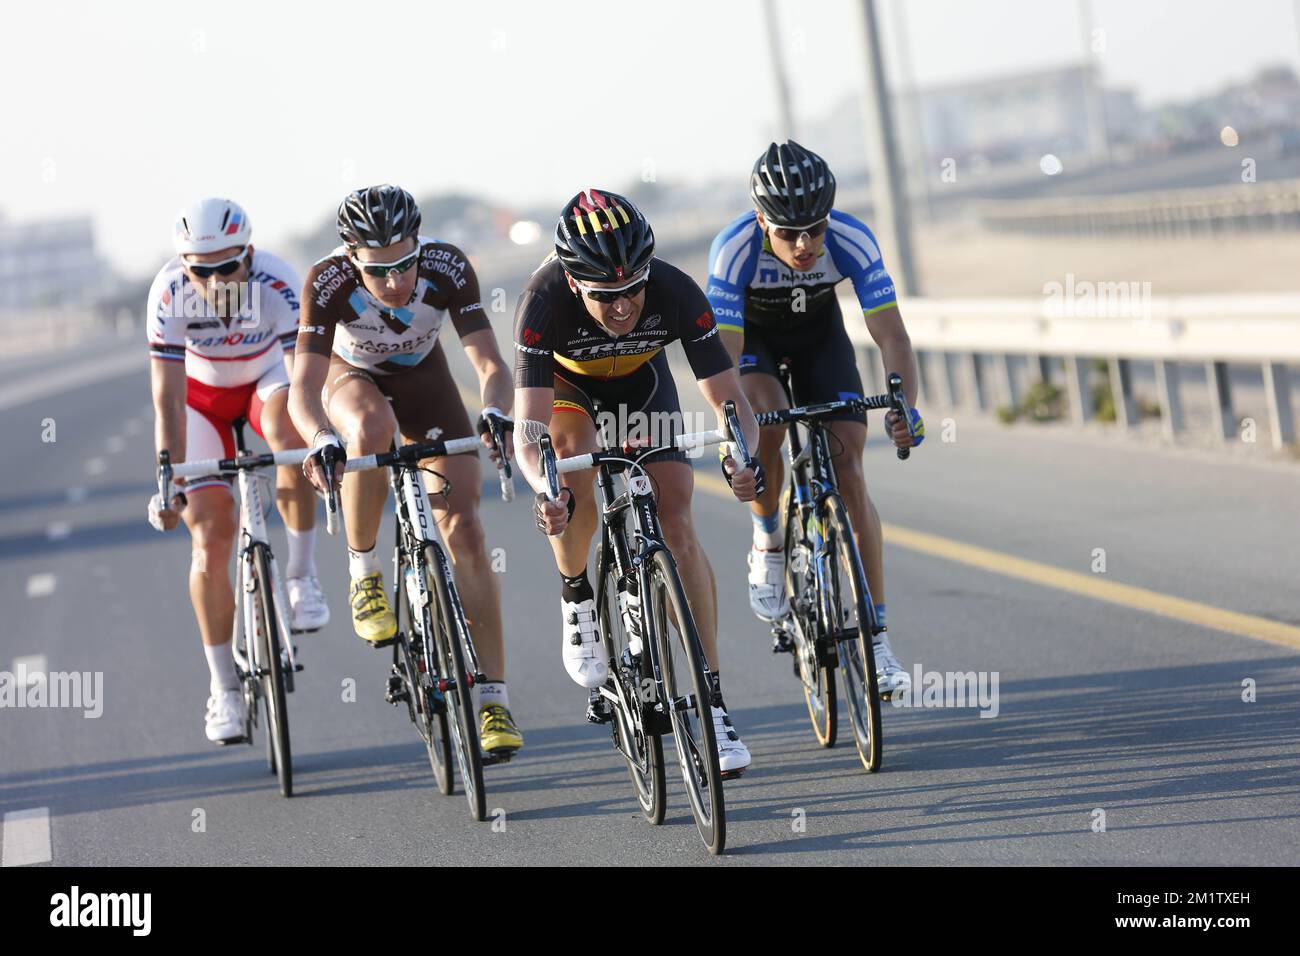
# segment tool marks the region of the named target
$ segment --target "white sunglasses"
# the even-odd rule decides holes
[[[594,300],[609,303],[625,295],[629,297],[640,292],[642,287],[649,282],[650,270],[648,266],[639,276],[622,286],[612,288],[606,287],[593,287],[574,279],[575,287]]]

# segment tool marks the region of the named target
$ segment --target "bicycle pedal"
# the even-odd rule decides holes
[[[357,638],[364,643],[376,649],[386,648],[398,642],[400,635],[395,634],[393,637],[378,641],[370,641],[363,638]]]
[[[774,627],[772,634],[773,642],[772,653],[776,654],[783,653],[791,653],[794,649],[794,643],[788,631]]]
[[[608,723],[613,719],[612,711],[607,703],[602,698],[594,701],[589,701],[587,709],[585,714],[585,718],[588,723],[599,725]]]
[[[224,747],[245,743],[251,743],[251,736],[245,735],[229,738],[215,742],[217,746]]]
[[[732,780],[741,777],[744,773],[745,768],[737,770],[725,771],[720,771],[720,780],[725,781]]]
[[[508,763],[518,751],[520,748],[500,748],[493,751],[487,751],[481,752],[481,761],[484,766],[489,766],[499,764]]]
[[[290,633],[294,635],[305,634],[314,634],[319,632],[322,628],[311,628],[303,629],[290,627]]]

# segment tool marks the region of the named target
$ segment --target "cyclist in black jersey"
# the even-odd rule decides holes
[[[700,388],[722,424],[723,402],[734,400],[747,442],[757,442],[758,427],[703,293],[689,276],[653,255],[653,233],[641,213],[627,199],[601,191],[587,189],[565,205],[555,236],[556,251],[532,276],[518,302],[515,331],[517,416],[547,426],[560,457],[594,452],[598,447],[593,398],[615,419],[618,440],[667,444],[674,433],[711,427],[685,429],[664,348],[679,339]],[[597,525],[592,469],[569,474],[559,502],[547,502],[536,443],[521,440],[519,451],[524,474],[538,493],[537,522],[550,537],[562,581],[563,657],[569,675],[588,690],[601,686],[609,675],[596,635],[594,594],[587,576],[588,553]],[[690,504],[694,482],[693,469],[680,455],[645,465],[657,489],[657,508],[665,539],[675,556],[709,665],[718,705],[722,701],[718,672],[716,582],[692,524]],[[752,760],[723,706],[712,707],[722,772],[742,771]],[[722,467],[738,500],[750,501],[763,490],[761,466],[745,467],[728,456]]]

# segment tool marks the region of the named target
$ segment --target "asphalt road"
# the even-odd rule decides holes
[[[290,701],[296,797],[281,799],[258,746],[214,749],[201,734],[207,678],[185,585],[189,541],[183,531],[162,537],[144,521],[152,483],[149,397],[143,354],[136,368],[31,400],[0,403],[0,433],[8,456],[0,496],[0,671],[38,654],[49,671],[103,672],[102,716],[88,720],[79,709],[0,709],[0,808],[5,814],[5,865],[39,860],[43,844],[19,812],[48,807],[48,843],[54,865],[355,864],[507,863],[512,864],[1293,864],[1300,863],[1300,681],[1297,588],[1300,470],[1072,435],[954,420],[949,442],[931,420],[930,437],[905,465],[875,442],[867,447],[869,483],[891,535],[886,553],[891,634],[909,670],[997,672],[998,715],[982,719],[977,708],[886,708],[884,770],[865,775],[850,744],[818,749],[787,657],[773,657],[765,629],[749,614],[742,576],[750,522],[743,507],[718,495],[711,473],[698,486],[694,517],[719,576],[723,684],[737,726],[755,756],[752,770],[727,786],[728,854],[711,861],[697,837],[681,787],[670,766],[668,821],[654,829],[642,819],[607,731],[581,723],[585,694],[567,680],[559,660],[556,582],[547,545],[531,524],[525,496],[508,506],[485,484],[483,515],[491,548],[501,548],[512,704],[528,743],[515,762],[486,771],[491,823],[470,823],[463,798],[438,795],[414,728],[382,698],[388,655],[362,645],[347,625],[343,542],[321,536],[317,557],[335,622],[298,645],[306,668]],[[1058,578],[1052,568],[1097,582],[1096,590]],[[357,682],[356,702],[344,701],[347,680]]]

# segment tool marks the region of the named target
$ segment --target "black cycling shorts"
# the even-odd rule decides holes
[[[745,323],[742,352],[738,365],[740,375],[765,374],[778,378],[778,361],[789,359],[792,387],[795,404],[804,405],[863,397],[862,381],[856,361],[855,349],[848,336],[838,302],[833,299],[831,305],[822,311],[822,315],[805,321],[791,329],[776,329]],[[862,411],[845,411],[827,416],[827,420],[858,421],[866,425],[866,413]]]
[[[613,446],[634,439],[648,439],[656,446],[669,444],[675,436],[686,432],[675,383],[665,354],[661,351],[629,375],[608,379],[584,376],[557,368],[555,372],[553,413],[585,413],[600,429],[602,422],[609,422],[612,433],[603,438]],[[687,461],[686,452],[677,451],[657,456],[656,461],[670,460]],[[599,419],[595,406],[599,403]]]

